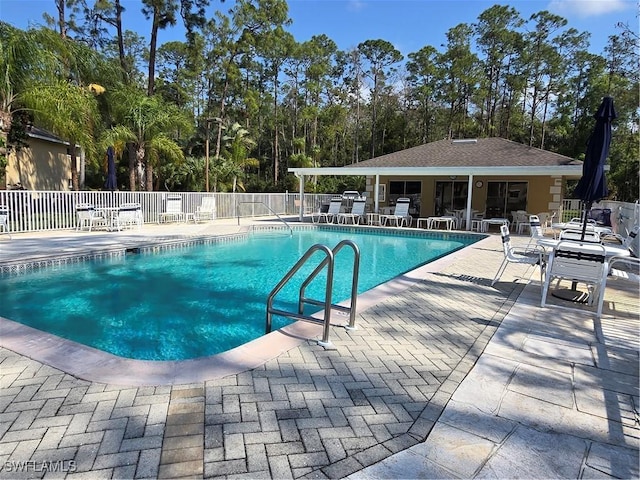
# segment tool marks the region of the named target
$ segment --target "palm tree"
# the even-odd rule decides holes
[[[246,167],[259,167],[259,162],[257,159],[248,157],[248,153],[257,143],[249,137],[249,131],[236,122],[227,130],[227,134],[223,137],[224,147],[224,151],[223,156],[227,161],[229,173],[232,177],[232,191],[235,192],[238,186],[244,191],[244,186],[242,181],[237,181],[239,177],[244,176]]]
[[[95,154],[94,132],[97,120],[99,116],[95,95],[91,90],[67,81],[58,80],[49,84],[43,85],[36,84],[24,91],[20,97],[24,104],[33,109],[35,118],[38,122],[55,134],[69,141],[72,183],[73,190],[79,190],[78,168],[75,163],[77,157],[76,153],[77,145],[81,145],[89,158],[98,158]]]
[[[18,110],[32,111],[35,122],[70,143],[72,185],[74,190],[79,190],[78,169],[76,162],[76,146],[81,145],[90,161],[97,162],[94,143],[96,131],[100,124],[96,97],[105,91],[99,83],[101,78],[110,77],[110,67],[97,52],[78,42],[62,37],[52,30],[45,28],[22,31],[0,22],[0,114],[0,136],[6,136],[11,127],[12,113]]]
[[[118,119],[122,124],[114,127],[107,131],[103,141],[115,146],[117,152],[124,151],[125,144],[132,143],[130,154],[130,190],[135,192],[137,183],[142,190],[153,191],[154,169],[160,165],[162,160],[183,162],[184,155],[180,146],[166,133],[178,129],[186,133],[192,127],[186,116],[175,106],[167,104],[156,96],[148,97],[143,92],[130,88],[124,88],[114,93],[113,98],[114,110]]]
[[[41,31],[31,30],[24,31],[0,21],[0,139],[7,148],[7,138],[12,126],[13,113],[22,108],[19,96],[33,81],[43,82],[48,78],[55,78],[55,70],[56,60],[50,53],[42,39]],[[3,146],[0,150],[0,154],[6,153]]]

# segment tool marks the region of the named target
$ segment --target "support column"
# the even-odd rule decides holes
[[[465,223],[467,232],[471,229],[471,207],[472,203],[473,181],[473,175],[469,175],[468,180],[468,191],[466,211],[466,221]]]
[[[304,209],[305,205],[304,190],[305,176],[303,175],[299,175],[299,192],[300,196],[299,209],[299,221],[302,223],[304,220]]]
[[[378,213],[379,211],[379,178],[380,178],[379,174],[375,174],[374,187],[374,213]]]

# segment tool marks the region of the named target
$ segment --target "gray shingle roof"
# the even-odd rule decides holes
[[[514,167],[534,167],[576,165],[582,165],[580,161],[568,157],[501,138],[494,137],[470,140],[442,140],[425,144],[350,165],[349,167],[499,167],[505,166]]]
[[[29,126],[27,130],[27,134],[31,137],[55,143],[68,144],[68,143],[59,137],[48,131],[38,127],[34,126]]]

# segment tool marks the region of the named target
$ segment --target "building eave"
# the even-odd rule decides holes
[[[59,144],[68,146],[71,144],[67,141],[66,141],[59,139],[54,138],[50,136],[46,136],[37,134],[38,133],[27,132],[28,137],[41,140],[46,142]]]

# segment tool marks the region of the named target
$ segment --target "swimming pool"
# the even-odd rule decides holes
[[[228,350],[264,334],[266,298],[273,287],[312,244],[321,243],[332,247],[345,237],[353,240],[360,248],[361,260],[359,292],[364,292],[401,274],[475,242],[482,237],[474,235],[387,231],[351,228],[342,229],[330,228],[296,228],[292,236],[280,234],[252,234],[221,243],[196,245],[154,253],[143,253],[46,268],[20,275],[3,275],[0,281],[0,316],[127,358],[154,360],[180,360],[206,356]],[[343,249],[336,257],[333,303],[349,298],[353,260],[351,249]],[[299,282],[293,281],[277,296],[276,307],[295,311]],[[308,296],[322,299],[324,280],[321,274],[308,290]],[[299,273],[301,282],[323,257],[319,257]],[[274,330],[288,323],[287,319],[274,317]]]

